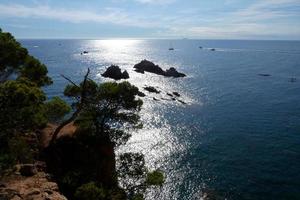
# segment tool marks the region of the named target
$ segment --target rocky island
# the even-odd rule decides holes
[[[178,72],[175,68],[171,67],[172,68],[168,69],[165,71],[160,67],[152,62],[147,60],[142,60],[142,61],[134,66],[136,72],[141,73],[148,72],[168,77],[175,77],[175,78],[180,77],[184,77],[187,76],[183,73]]]

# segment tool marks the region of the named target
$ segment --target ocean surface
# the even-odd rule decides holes
[[[300,41],[251,41],[229,40],[187,40],[19,40],[31,53],[45,63],[55,84],[44,89],[49,98],[63,95],[64,88],[67,83],[60,75],[62,74],[77,82],[81,81],[88,68],[91,68],[91,78],[99,82],[110,81],[100,76],[111,63],[129,71],[130,81],[148,95],[143,98],[144,104],[141,112],[144,128],[134,133],[127,146],[120,148],[117,152],[144,152],[149,169],[161,169],[166,174],[166,182],[163,187],[147,194],[147,199],[176,200],[191,200],[202,199],[207,195],[219,199],[255,200],[270,199],[275,200],[300,199]],[[148,73],[140,74],[133,71],[133,65],[144,59],[152,61],[164,69],[174,67],[179,71],[188,75],[184,78],[170,78]],[[166,93],[175,91],[181,94],[181,100],[188,104],[183,104],[178,101],[172,101]],[[157,95],[142,90],[145,85],[156,87],[163,92]],[[171,44],[175,51],[168,51]],[[88,54],[80,55],[84,51],[88,51]],[[262,76],[258,74],[267,74],[271,76]],[[153,101],[154,96],[160,101]],[[209,50],[214,47],[216,51]]]

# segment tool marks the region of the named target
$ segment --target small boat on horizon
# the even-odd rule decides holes
[[[174,49],[173,44],[172,46],[172,42],[170,42],[169,47],[169,49],[167,50],[173,51]]]

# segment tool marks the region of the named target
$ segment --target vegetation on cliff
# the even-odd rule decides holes
[[[35,58],[28,54],[27,50],[18,43],[11,34],[2,32],[0,28],[0,143],[0,175],[4,174],[5,170],[18,163],[31,163],[38,159],[46,160],[48,170],[57,182],[62,192],[71,199],[88,200],[99,199],[142,199],[148,186],[161,186],[165,178],[160,171],[149,172],[146,167],[143,155],[136,153],[127,152],[116,158],[115,148],[126,143],[130,137],[130,130],[141,128],[142,124],[140,120],[139,113],[143,102],[137,98],[140,90],[128,82],[109,82],[98,84],[89,78],[89,69],[81,84],[75,84],[70,78],[64,77],[71,83],[65,87],[64,95],[74,100],[72,106],[72,112],[67,119],[65,115],[71,111],[71,107],[57,96],[48,101],[41,87],[52,83],[51,78],[47,76],[47,67]],[[38,148],[38,141],[28,139],[28,135],[39,139],[38,131],[46,126],[50,122],[60,123],[52,134],[52,138],[47,148],[43,149]],[[74,135],[58,137],[60,131],[71,122],[77,127]]]

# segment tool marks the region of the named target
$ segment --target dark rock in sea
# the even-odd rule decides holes
[[[185,104],[187,103],[183,101],[178,99],[179,102],[183,104]]]
[[[112,65],[110,67],[106,69],[106,70],[102,75],[103,77],[110,78],[117,80],[124,79],[128,79],[129,77],[129,75],[127,71],[126,70],[122,73],[120,68],[118,67],[120,66]]]
[[[181,73],[179,73],[176,69],[172,67],[166,71],[165,71],[157,65],[147,60],[142,60],[142,61],[134,66],[136,72],[141,73],[148,72],[153,73],[159,75],[167,76],[172,77],[182,77],[186,76],[185,74]]]
[[[185,77],[186,75],[182,73],[179,73],[175,68],[171,67],[170,69],[166,70],[165,75],[165,76],[178,77]]]
[[[257,75],[267,77],[272,75],[269,74],[259,74]]]
[[[36,174],[37,173],[37,169],[36,169],[35,165],[31,164],[21,164],[20,167],[19,171],[22,176],[32,176]]]
[[[177,99],[173,97],[172,100],[175,101]]]
[[[122,74],[123,78],[124,79],[128,79],[129,77],[129,75],[127,71],[125,69]]]
[[[173,95],[169,93],[167,93],[168,96],[173,97]]]
[[[135,69],[139,71],[137,72],[141,72],[148,71],[146,72],[154,73],[160,75],[164,75],[165,72],[157,65],[156,65],[153,63],[147,60],[142,60],[142,61],[134,66]]]
[[[88,51],[83,51],[83,54],[88,54]]]
[[[144,71],[140,69],[135,69],[134,71],[138,73],[140,73],[144,74]]]
[[[146,95],[142,92],[138,91],[138,94],[136,94],[140,97],[145,97]]]
[[[146,86],[148,87],[144,87],[145,90],[151,93],[157,93],[157,94],[161,92],[155,88],[151,86]]]
[[[180,97],[180,94],[177,92],[173,92],[173,96],[174,94],[175,96]]]
[[[201,46],[198,47],[201,49],[203,49],[203,47]]]

